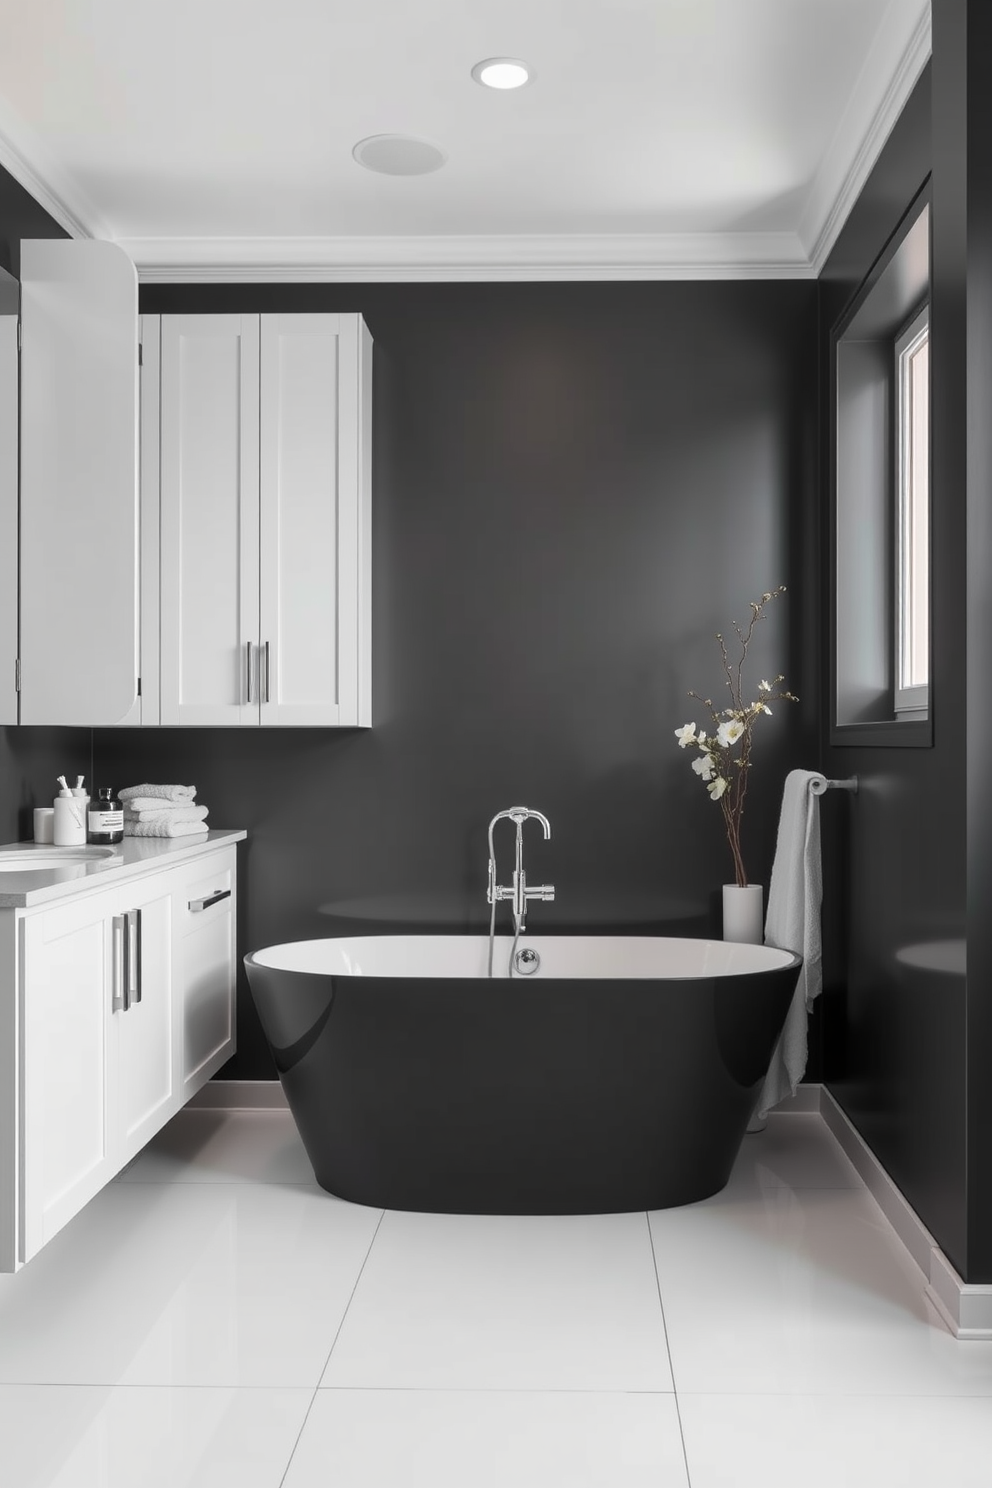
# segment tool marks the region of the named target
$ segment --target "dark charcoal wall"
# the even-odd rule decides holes
[[[981,732],[992,724],[992,689],[986,675],[989,626],[989,493],[992,488],[988,409],[992,402],[992,307],[988,279],[992,248],[988,102],[987,81],[978,70],[992,43],[989,8],[959,0],[935,0],[933,61],[879,161],[820,283],[824,367],[828,367],[826,333],[932,168],[932,677],[934,741],[932,749],[827,748],[825,769],[859,775],[862,793],[850,805],[844,870],[835,890],[845,896],[848,927],[846,994],[832,994],[826,1009],[826,1082],[961,1274],[974,1282],[992,1279],[992,1125],[987,1064],[992,1041],[992,959],[988,907],[992,897],[987,770]]]
[[[52,729],[17,729],[0,726],[0,843],[28,838],[32,832],[31,807],[36,804],[49,804],[57,791],[55,776],[66,771],[88,774],[90,765],[90,739],[88,731]],[[34,237],[65,237],[66,233],[7,171],[0,167],[0,267],[17,276],[19,271],[21,238]]]
[[[815,487],[816,287],[810,283],[674,283],[658,284],[146,287],[145,311],[361,309],[375,338],[374,503],[374,720],[372,730],[99,730],[94,741],[98,781],[119,786],[145,779],[195,781],[216,825],[245,826],[242,948],[360,928],[484,928],[487,821],[498,810],[523,801],[551,817],[553,841],[529,840],[529,872],[557,885],[558,902],[533,908],[532,927],[636,926],[707,933],[718,888],[731,874],[719,815],[674,742],[673,729],[699,713],[685,693],[721,685],[714,635],[766,588],[789,584],[756,642],[752,679],[782,669],[804,702],[763,722],[746,831],[751,878],[767,883],[783,776],[793,765],[814,763],[816,686],[809,555],[804,546]],[[225,1074],[261,1078],[273,1073],[245,989],[241,989],[239,1054]],[[502,864],[505,872],[512,834],[503,823]]]

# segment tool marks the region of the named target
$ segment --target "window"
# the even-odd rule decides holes
[[[897,718],[926,716],[929,698],[929,307],[918,314],[896,341],[895,355],[896,509],[896,570],[894,588],[896,606],[895,711]]]
[[[832,426],[830,482],[831,521],[830,744],[931,747],[933,738],[930,674],[929,307],[930,217],[928,184],[924,187],[832,330]]]

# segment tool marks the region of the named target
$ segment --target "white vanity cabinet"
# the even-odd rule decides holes
[[[142,721],[174,725],[367,725],[371,723],[371,338],[360,316],[328,314],[227,314],[143,317],[142,462],[143,547],[154,532],[161,536],[156,577],[145,578],[149,554],[143,550],[142,659]]]
[[[0,911],[0,1270],[12,1271],[36,1254],[142,1147],[234,1051],[236,861],[230,833],[228,842],[174,866],[158,868],[144,859],[109,888],[93,887],[93,879],[51,903]]]

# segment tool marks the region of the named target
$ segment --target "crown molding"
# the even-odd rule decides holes
[[[114,234],[84,193],[48,152],[35,131],[18,115],[4,98],[0,95],[0,164],[72,238],[113,238]]]
[[[319,238],[122,238],[121,245],[135,261],[141,282],[384,282],[727,279],[810,278],[813,272],[796,233],[638,234],[634,235],[350,236]]]
[[[908,12],[904,0],[892,0],[866,59],[840,123],[813,181],[797,231],[814,274],[818,276],[886,141],[931,54],[931,0],[918,0]]]

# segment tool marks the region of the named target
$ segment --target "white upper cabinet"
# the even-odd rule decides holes
[[[20,496],[20,723],[94,726],[117,723],[130,712],[138,691],[138,429],[137,274],[128,256],[114,243],[72,240],[24,240],[21,245]]]
[[[371,435],[371,337],[358,315],[275,315],[165,316],[161,318],[160,523],[160,720],[163,724],[370,725]]]

